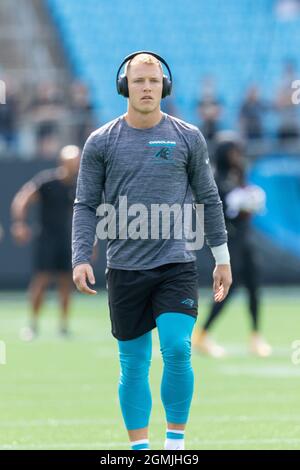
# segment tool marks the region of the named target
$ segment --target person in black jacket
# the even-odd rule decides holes
[[[252,336],[251,334],[250,348],[253,353],[259,356],[265,357],[271,354],[271,348],[259,333],[260,298],[259,293],[259,274],[256,259],[256,251],[252,241],[251,219],[253,214],[261,211],[265,205],[265,192],[260,188],[253,185],[248,185],[246,179],[245,162],[242,144],[234,137],[224,139],[217,144],[215,156],[216,164],[216,182],[218,186],[220,196],[223,202],[226,225],[228,233],[228,245],[230,254],[233,277],[233,283],[226,299],[219,303],[213,302],[207,318],[201,328],[195,328],[192,342],[195,349],[214,357],[222,357],[226,354],[225,349],[213,341],[208,333],[223,310],[225,305],[231,297],[237,286],[241,283],[246,287],[248,294],[249,311],[251,318]]]

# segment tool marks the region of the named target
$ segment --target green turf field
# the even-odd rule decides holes
[[[95,297],[74,296],[72,312],[72,339],[62,340],[57,333],[58,318],[56,298],[49,294],[42,316],[40,338],[32,343],[23,343],[19,338],[19,330],[27,322],[28,306],[24,293],[10,294],[1,294],[0,309],[0,339],[6,343],[7,364],[0,366],[0,449],[128,449],[129,445],[118,402],[117,389],[119,370],[117,345],[111,333],[105,292]],[[194,354],[195,390],[189,423],[186,434],[186,449],[300,449],[300,365],[293,365],[291,358],[293,341],[300,339],[300,299],[295,290],[270,291],[265,291],[263,297],[263,331],[274,347],[274,355],[268,359],[259,359],[249,356],[247,348],[249,319],[246,312],[243,294],[238,295],[227,309],[214,331],[216,339],[229,348],[230,357],[222,360],[214,360]],[[156,330],[153,334],[154,343],[151,376],[153,405],[150,429],[150,443],[152,449],[162,449],[165,430],[164,414],[160,399],[160,380],[162,367]],[[199,316],[203,317],[208,301],[208,292],[201,292]]]

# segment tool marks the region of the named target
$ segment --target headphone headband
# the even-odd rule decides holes
[[[151,55],[161,62],[163,64],[164,64],[168,71],[169,75],[169,80],[164,74],[164,78],[168,81],[169,87],[167,95],[171,93],[172,83],[172,74],[169,66],[165,60],[162,57],[155,53],[150,51],[137,51],[125,57],[118,69],[116,77],[116,84],[117,90],[119,94],[123,94],[121,89],[120,88],[120,80],[123,78],[119,76],[121,70],[125,63],[131,60],[136,56],[142,54],[147,54]],[[127,95],[122,95],[125,96]]]

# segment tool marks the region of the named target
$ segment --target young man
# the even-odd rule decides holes
[[[35,242],[35,271],[29,288],[32,311],[32,316],[29,328],[22,329],[21,335],[23,339],[28,341],[34,339],[38,333],[38,320],[43,303],[45,291],[53,277],[57,280],[61,307],[61,320],[60,333],[65,336],[68,332],[68,317],[72,280],[71,251],[70,247],[71,241],[72,210],[76,187],[76,179],[78,172],[80,156],[80,149],[76,146],[70,145],[63,148],[60,153],[60,165],[57,169],[46,170],[39,173],[23,186],[13,199],[11,208],[12,220],[12,234],[18,244],[23,244],[29,241],[32,235],[31,230],[26,221],[28,209],[35,203],[40,203],[40,210],[39,214],[40,230]]]
[[[126,196],[128,208],[136,204],[150,209],[155,204],[178,205],[192,204],[194,195],[195,202],[205,206],[205,231],[207,242],[212,248],[217,263],[214,273],[214,285],[215,301],[221,301],[226,297],[231,283],[231,274],[222,206],[209,164],[206,145],[202,135],[196,127],[161,112],[160,107],[161,99],[171,93],[171,73],[165,61],[155,54],[142,51],[127,57],[122,65],[126,62],[125,74],[119,78],[120,67],[117,76],[117,91],[128,99],[127,113],[108,123],[91,134],[84,147],[79,173],[73,220],[73,279],[79,291],[92,295],[97,293],[87,283],[95,284],[95,279],[90,262],[96,227],[96,212],[104,192],[105,202],[115,208],[121,220],[124,210],[118,202],[121,196]],[[119,385],[119,397],[122,412],[133,450],[149,448],[148,427],[151,410],[151,394],[148,379],[151,360],[151,330],[157,326],[164,366],[161,388],[161,397],[166,412],[167,430],[165,450],[184,449],[184,431],[188,418],[193,392],[194,377],[191,365],[191,336],[197,315],[197,275],[194,252],[188,250],[186,239],[164,238],[160,230],[158,238],[151,237],[149,228],[144,232],[148,220],[144,219],[140,227],[144,237],[124,237],[124,228],[120,222],[118,235],[108,240],[107,255],[107,281],[112,334],[118,341],[121,370]],[[163,74],[161,61],[167,66],[170,75],[170,79]]]

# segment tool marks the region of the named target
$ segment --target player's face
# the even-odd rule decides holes
[[[158,64],[134,64],[129,67],[127,75],[128,80],[129,98],[130,105],[136,110],[144,114],[150,113],[157,109],[160,105],[162,93],[162,86],[163,76],[162,71]]]

